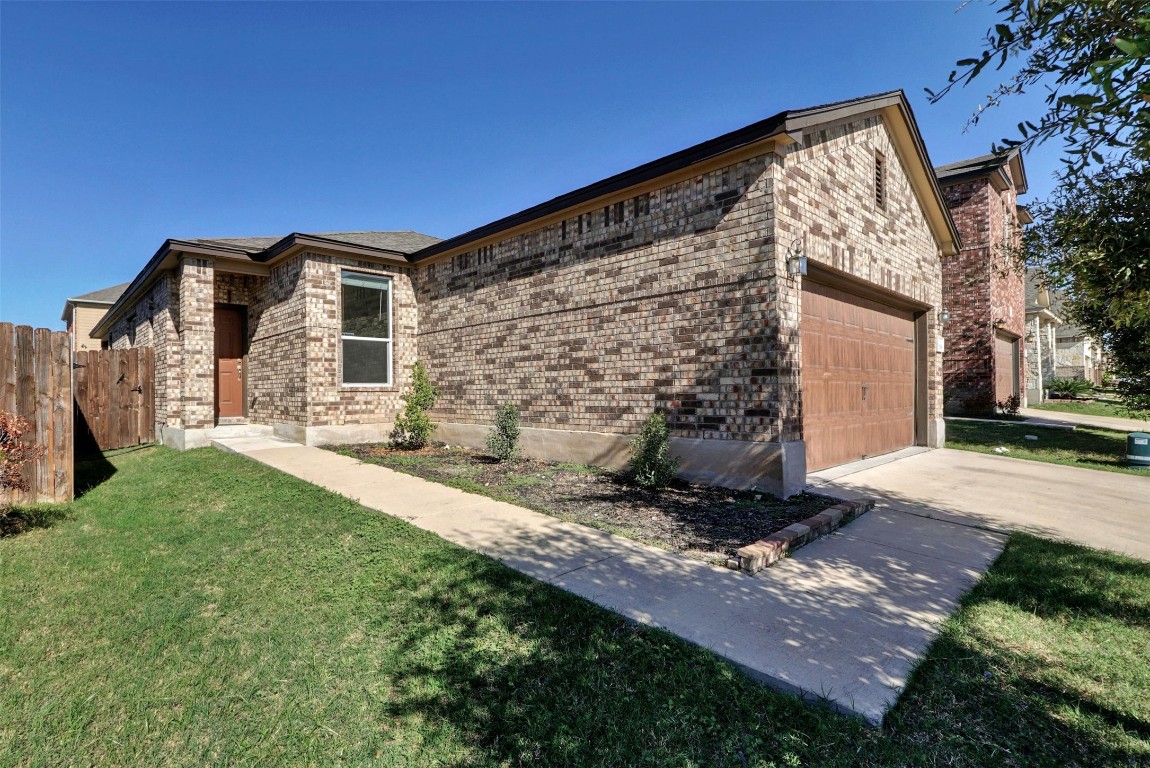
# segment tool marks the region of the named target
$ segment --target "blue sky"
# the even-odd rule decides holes
[[[997,81],[994,75],[929,106],[922,89],[941,85],[957,59],[973,55],[994,17],[993,4],[945,2],[585,4],[185,3],[0,3],[0,320],[56,328],[65,298],[131,279],[167,237],[222,237],[347,230],[408,229],[448,237],[628,168],[779,112],[896,88],[906,90],[935,164],[984,153],[1018,121],[1042,111],[1037,96],[1009,103],[967,134],[963,130],[968,116]],[[1051,144],[1026,157],[1033,201],[1049,192],[1058,148]]]

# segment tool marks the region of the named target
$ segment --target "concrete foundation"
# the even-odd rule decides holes
[[[678,476],[688,481],[742,490],[754,489],[784,498],[801,492],[806,481],[805,446],[802,441],[775,443],[671,437],[671,453],[681,458]],[[621,469],[628,464],[630,435],[522,427],[521,446],[525,456],[542,460],[567,462]],[[488,425],[440,423],[433,438],[449,444],[483,449],[490,429]]]

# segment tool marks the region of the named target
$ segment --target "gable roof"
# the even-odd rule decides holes
[[[1005,152],[988,154],[939,166],[934,169],[941,184],[949,185],[982,177],[990,177],[1000,191],[1013,183],[1017,194],[1025,194],[1028,188],[1028,184],[1021,154],[1017,148]],[[1004,171],[1009,166],[1009,175]]]
[[[351,256],[386,263],[409,265],[408,254],[437,242],[438,238],[409,230],[394,231],[363,231],[308,234],[298,232],[279,237],[274,236],[178,239],[167,239],[91,332],[94,337],[103,337],[115,321],[156,280],[158,271],[174,268],[182,255],[206,257],[228,263],[233,271],[266,274],[266,265],[304,249]]]
[[[548,219],[623,198],[640,185],[694,173],[802,141],[802,135],[831,122],[873,114],[881,115],[939,248],[944,255],[958,253],[959,234],[944,199],[912,111],[901,89],[797,110],[786,111],[591,184],[444,241],[412,231],[374,232],[294,233],[278,239],[273,237],[170,239],[165,242],[92,332],[101,337],[130,302],[134,301],[153,280],[158,270],[174,268],[184,255],[228,262],[232,270],[266,274],[264,266],[305,248],[314,251],[345,254],[393,265],[410,266],[436,257],[443,258],[543,224]]]
[[[76,296],[67,299],[64,306],[61,317],[61,321],[68,322],[68,315],[71,308],[80,303],[112,306],[130,285],[130,281]]]
[[[810,131],[823,124],[881,110],[891,126],[895,142],[940,248],[945,253],[957,252],[959,234],[943,198],[910,106],[901,89],[797,110],[785,111],[763,120],[612,176],[430,246],[411,255],[414,263],[476,247],[497,237],[505,237],[517,231],[539,226],[547,219],[595,201],[605,202],[612,196],[625,197],[627,191],[649,182],[755,147],[767,152],[770,143],[785,145],[801,141],[802,131]]]

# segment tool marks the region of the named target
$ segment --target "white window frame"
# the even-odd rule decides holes
[[[394,325],[393,321],[394,311],[394,282],[390,276],[341,269],[340,283],[339,319],[341,327],[339,357],[339,375],[341,388],[369,389],[392,388],[394,380],[393,361],[394,339]],[[386,338],[357,336],[343,333],[343,288],[347,277],[367,278],[386,285],[388,300],[388,328],[390,336]],[[344,382],[344,341],[348,339],[359,341],[370,341],[386,343],[387,367],[388,382]]]

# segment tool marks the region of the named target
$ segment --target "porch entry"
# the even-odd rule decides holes
[[[218,419],[239,418],[245,415],[243,360],[245,352],[246,330],[246,308],[230,305],[216,305],[214,315],[214,329],[216,368],[216,414]]]

